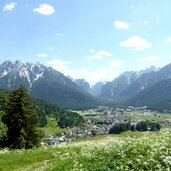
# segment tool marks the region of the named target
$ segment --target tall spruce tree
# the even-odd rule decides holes
[[[3,106],[5,114],[3,117],[3,122],[7,125],[8,129],[7,137],[8,137],[5,145],[10,148],[15,149],[20,149],[24,148],[26,149],[35,147],[39,146],[41,139],[42,135],[41,131],[37,129],[38,119],[38,117],[35,109],[34,108],[32,101],[28,94],[28,90],[23,86],[21,84],[21,86],[13,91],[10,95],[8,101],[7,100],[4,106]]]

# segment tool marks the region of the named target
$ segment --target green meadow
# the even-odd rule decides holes
[[[156,170],[169,171],[171,168],[171,128],[163,128],[158,132],[125,132],[119,135],[103,135],[85,139],[86,138],[70,143],[63,143],[53,147],[43,146],[37,149],[27,150],[9,150],[5,149],[0,151],[0,171],[42,171],[82,171],[96,171],[105,171],[109,170],[116,171],[145,170]]]

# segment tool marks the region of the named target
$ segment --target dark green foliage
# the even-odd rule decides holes
[[[152,131],[156,131],[160,130],[161,127],[159,123],[157,122],[151,122],[147,120],[148,121],[143,121],[139,122],[136,126],[136,130],[139,131],[149,131],[147,130]]]
[[[148,123],[147,121],[143,121],[139,122],[136,126],[136,130],[139,131],[147,131],[148,129],[149,124]]]
[[[41,133],[37,128],[38,119],[36,111],[33,106],[31,98],[28,96],[28,92],[26,88],[24,86],[20,86],[20,87],[14,90],[10,95],[8,99],[4,100],[6,102],[4,103],[3,104],[3,110],[5,114],[3,116],[2,121],[7,125],[8,129],[7,135],[7,139],[5,142],[5,146],[14,149],[19,149],[26,148],[26,149],[35,147],[39,146],[41,139]]]
[[[135,125],[131,125],[131,131],[135,131],[136,130]]]
[[[34,102],[36,105],[36,109],[39,115],[39,120],[40,126],[46,126],[47,123],[46,116],[54,116],[56,119],[58,127],[59,125],[62,128],[77,126],[81,125],[85,122],[84,121],[83,117],[76,113],[67,111],[61,108],[56,105],[51,104],[45,101],[39,100],[35,100]]]
[[[97,132],[96,129],[92,129],[91,132],[92,135],[95,136],[96,136]]]
[[[81,125],[85,122],[83,118],[83,117],[76,113],[67,111],[56,105],[50,103],[46,101],[37,99],[32,99],[33,102],[37,113],[38,115],[38,125],[41,127],[45,127],[47,124],[47,120],[46,116],[54,116],[56,119],[58,126],[60,126],[62,128],[77,126]],[[9,96],[10,92],[5,92],[6,96],[7,97]],[[5,91],[0,90],[0,92],[4,92]],[[1,98],[0,98],[0,99],[4,100]],[[6,101],[2,102],[5,103],[5,102]]]
[[[3,123],[2,120],[3,115],[5,114],[3,110],[3,106],[5,105],[5,99],[7,96],[6,92],[2,92],[4,91],[0,92],[0,147],[1,147],[4,140],[7,136],[7,128],[6,124]]]
[[[116,124],[110,129],[109,134],[120,134],[120,133],[131,129],[131,125],[128,121],[128,123],[118,123]]]
[[[4,112],[0,111],[0,143],[6,138],[7,134],[7,127],[2,121],[2,117],[3,113]]]
[[[130,130],[133,131],[156,131],[160,130],[161,127],[159,123],[157,122],[151,122],[147,120],[148,121],[143,121],[139,122],[135,127],[135,125],[131,125],[130,122],[124,123],[118,123],[116,124],[110,129],[109,134],[120,134],[122,132]]]

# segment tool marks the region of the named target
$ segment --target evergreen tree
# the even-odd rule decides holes
[[[27,148],[25,149],[32,148],[38,146],[39,146],[41,139],[41,133],[37,128],[38,119],[37,114],[33,105],[31,99],[28,95],[28,91],[27,90],[24,86],[21,86],[17,89],[16,89],[10,94],[9,99],[4,106],[4,110],[5,114],[3,117],[3,122],[7,125],[8,129],[8,133],[7,135],[8,137],[6,142],[6,146],[10,148],[14,148],[18,149]]]
[[[2,143],[2,142],[4,139],[5,137],[6,139],[7,130],[7,126],[3,123],[1,119],[3,114],[2,110],[1,112],[0,110],[0,148]]]
[[[0,94],[0,148],[3,147],[3,143],[5,139],[7,136],[7,126],[2,122],[2,118],[4,114],[3,107],[5,104],[5,100],[7,96],[6,97],[7,94],[3,91],[1,91]]]

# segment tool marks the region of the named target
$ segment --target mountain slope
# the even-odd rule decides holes
[[[143,90],[135,95],[135,96],[130,98],[127,102],[127,104],[132,105],[142,106],[145,105],[149,107],[162,110],[167,109],[171,109],[171,78],[169,78],[161,81],[153,85],[148,88]]]
[[[64,107],[71,108],[77,108],[95,106],[93,105],[97,104],[97,100],[91,95],[87,92],[85,92],[78,86],[72,81],[61,73],[55,70],[50,67],[46,67],[43,65],[39,63],[34,64],[30,63],[25,63],[27,64],[22,63],[19,61],[15,61],[14,63],[9,61],[4,61],[0,66],[0,88],[6,89],[10,90],[22,84],[29,88],[30,93],[33,97],[46,100],[52,103],[60,105]]]
[[[113,81],[111,82],[109,82],[102,86],[100,95],[99,96],[104,98],[113,99],[117,99],[115,98],[119,97],[120,93],[127,87],[135,80],[136,80],[138,76],[136,72],[126,72],[122,74]]]
[[[115,99],[115,100],[121,97],[132,95],[133,92],[134,94],[135,88],[134,86],[132,86],[137,80],[138,84],[139,82],[138,80],[144,75],[151,72],[156,71],[156,68],[152,66],[152,67],[146,69],[138,72],[134,71],[125,72],[111,82],[109,82],[102,86],[101,91],[102,92],[98,95],[101,97],[109,99]],[[138,85],[139,86],[139,83],[136,87],[136,89]],[[142,85],[140,88],[142,89]],[[138,91],[139,89],[139,87],[138,86]],[[127,90],[128,88],[128,92]]]
[[[96,84],[91,87],[90,92],[92,94],[95,96],[99,96],[101,92],[101,90],[104,84],[104,82],[97,82]]]
[[[88,92],[90,91],[90,86],[88,82],[87,82],[83,79],[77,79],[73,80],[76,84],[84,90]]]
[[[171,77],[171,64],[169,64],[162,68],[158,71],[154,71],[147,73],[144,74],[135,81],[121,93],[121,97],[127,97],[135,95],[137,93],[142,92],[140,91],[144,90],[149,87],[163,80],[167,79]]]

